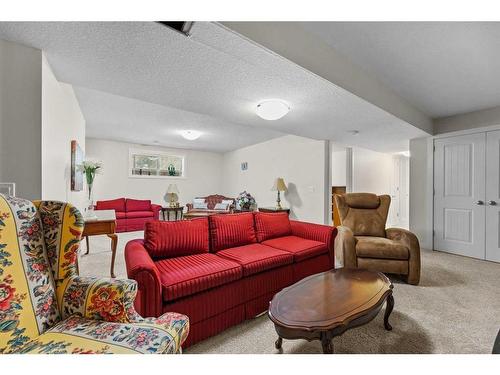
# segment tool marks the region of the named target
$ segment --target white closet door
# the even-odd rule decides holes
[[[487,143],[486,174],[486,259],[493,261],[500,262],[500,131],[487,132]]]
[[[480,133],[435,140],[434,175],[435,196],[434,201],[434,226],[435,230],[434,245],[436,249],[461,255],[484,259],[485,254],[485,155],[486,137],[485,133]]]

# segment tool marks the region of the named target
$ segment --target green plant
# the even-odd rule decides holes
[[[91,200],[92,188],[95,177],[95,175],[101,171],[102,167],[102,163],[94,161],[84,161],[82,165],[83,171],[85,175],[86,181],[89,189],[88,190],[88,196]]]

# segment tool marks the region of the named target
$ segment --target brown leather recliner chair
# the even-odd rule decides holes
[[[408,284],[418,285],[420,278],[420,247],[417,237],[412,233],[402,228],[385,228],[391,199],[388,195],[378,195],[367,193],[351,193],[334,196],[341,222],[335,242],[335,252],[343,253],[344,267],[349,268],[361,268],[390,273],[406,275]]]

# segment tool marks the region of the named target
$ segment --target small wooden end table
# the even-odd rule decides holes
[[[111,248],[112,254],[110,272],[111,277],[115,279],[114,268],[118,238],[115,232],[116,224],[116,216],[114,210],[96,210],[95,214],[97,218],[84,218],[85,224],[82,236],[86,238],[86,245],[87,249],[86,254],[89,254],[90,247],[89,246],[89,236],[100,235],[107,235],[111,240]]]
[[[268,313],[269,318],[273,321],[278,337],[274,347],[281,350],[283,339],[292,339],[321,340],[323,353],[333,353],[332,339],[350,329],[367,323],[376,317],[385,301],[387,302],[384,318],[385,329],[391,331],[392,327],[389,323],[389,318],[394,306],[393,285],[383,273],[359,269],[337,269],[310,276],[277,293],[271,301]]]
[[[286,212],[286,213],[290,214],[290,209],[288,208],[282,208],[280,209],[272,207],[260,207],[262,208],[258,208],[259,212],[271,213],[282,212]]]
[[[164,222],[165,221],[170,221],[170,214],[171,212],[175,213],[175,220],[182,220],[183,218],[183,214],[184,206],[181,206],[177,207],[162,207],[161,210]]]

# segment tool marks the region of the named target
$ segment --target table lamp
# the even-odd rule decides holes
[[[170,207],[174,207],[176,206],[177,194],[179,194],[179,191],[176,185],[177,184],[169,184],[167,191],[167,194],[170,194]]]
[[[279,177],[275,179],[275,181],[273,186],[271,190],[273,191],[277,191],[277,198],[276,205],[276,209],[280,210],[282,209],[280,197],[280,192],[283,191],[283,192],[287,191],[287,187],[286,186],[283,178]]]

